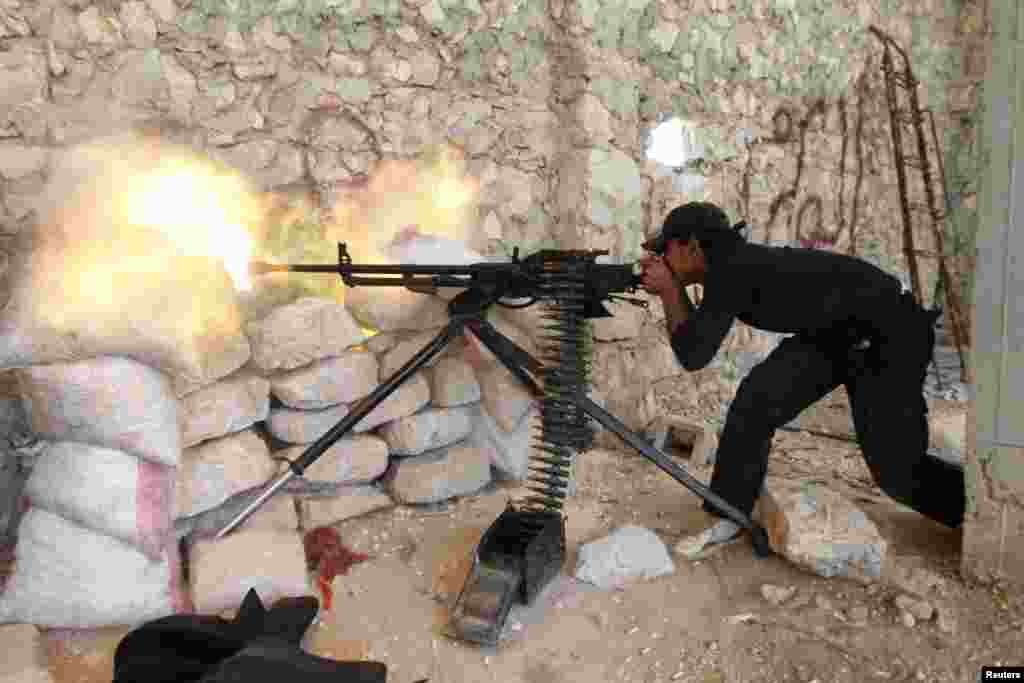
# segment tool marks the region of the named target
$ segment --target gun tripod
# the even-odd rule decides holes
[[[513,308],[520,307],[499,302],[503,293],[469,288],[448,302],[450,322],[404,365],[358,403],[336,425],[312,444],[250,505],[217,534],[218,539],[231,532],[293,478],[302,475],[308,467],[408,379],[426,365],[467,329],[541,401],[541,422],[537,453],[532,454],[527,488],[534,494],[509,505],[485,533],[474,553],[473,568],[454,606],[448,634],[460,639],[485,644],[496,644],[514,599],[528,605],[561,569],[565,553],[565,533],[562,509],[574,456],[592,445],[591,419],[597,422],[732,521],[750,531],[755,553],[762,558],[771,554],[766,531],[720,497],[588,397],[590,334],[585,270],[574,268],[572,259],[550,261],[542,275],[538,299],[546,305],[542,362],[497,331],[485,318],[488,309],[495,304]]]

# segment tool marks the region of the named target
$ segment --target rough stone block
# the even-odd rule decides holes
[[[592,321],[594,340],[607,342],[631,339],[637,337],[643,324],[644,310],[626,302],[606,302],[606,307],[613,316],[609,318],[597,318]]]
[[[455,407],[453,408],[427,408],[412,415],[389,422],[382,426],[379,433],[387,443],[392,454],[402,456],[417,455],[446,446],[464,439],[472,431],[474,410],[470,407]]]
[[[536,341],[541,336],[542,328],[538,327],[533,331],[524,330],[511,318],[505,315],[504,311],[512,309],[491,310],[486,319],[495,329],[499,333],[534,357],[538,356]],[[499,364],[500,362],[494,355],[472,332],[468,332],[465,336],[467,343],[465,358],[474,366]]]
[[[275,310],[263,320],[246,324],[246,331],[252,350],[252,362],[263,370],[290,370],[327,358],[342,355],[345,350],[364,341],[365,335],[349,311],[343,305],[327,299],[311,297],[306,297]]]
[[[197,446],[183,450],[178,475],[175,518],[190,516],[216,507],[233,495],[264,483],[275,474],[276,468],[265,442],[250,429],[232,435],[207,441]]]
[[[836,492],[819,485],[808,485],[782,480],[769,480],[766,490],[758,500],[754,513],[755,519],[767,529],[772,549],[800,567],[827,578],[838,576],[867,583],[880,579],[886,558],[887,544],[875,525],[862,511]]]
[[[481,389],[482,403],[487,412],[503,431],[513,431],[528,410],[534,398],[524,384],[501,364],[489,363],[477,366],[475,373]]]
[[[303,478],[312,481],[333,483],[371,481],[384,474],[388,465],[388,444],[380,437],[367,434],[358,434],[343,437],[330,447],[305,471]],[[302,454],[307,446],[296,446],[273,454],[293,461]]]
[[[477,448],[465,442],[420,455],[397,460],[388,482],[389,491],[397,502],[410,504],[434,503],[475,492],[491,481],[490,464]]]
[[[478,402],[481,397],[481,390],[472,366],[460,358],[452,357],[443,357],[425,373],[430,386],[431,404],[438,407],[459,406]]]
[[[277,493],[238,527],[236,531],[241,532],[248,530],[287,532],[294,532],[299,530],[299,519],[296,506],[296,497],[282,493]]]
[[[320,409],[343,403],[349,403],[368,395],[377,385],[378,361],[372,353],[360,351],[350,351],[338,356],[315,362],[307,366],[270,377],[272,393],[289,407],[300,409]]]
[[[930,414],[928,419],[929,423],[929,446],[937,448],[947,449],[958,454],[963,451],[965,443],[967,414],[965,409],[964,411],[945,415]]]
[[[366,342],[365,346],[371,352],[378,355],[385,353],[396,346],[402,338],[400,334],[388,332],[380,332],[370,337]]]
[[[392,375],[435,338],[441,328],[436,328],[414,335],[407,339],[398,341],[392,348],[383,354],[380,360],[379,379],[383,381]],[[438,361],[436,355],[425,367],[429,367]]]
[[[365,432],[385,423],[413,414],[428,404],[430,399],[429,386],[422,372],[417,372],[413,376],[379,404],[366,416],[355,425],[354,430],[357,433]]]
[[[392,507],[396,504],[387,493],[373,485],[363,485],[344,489],[339,495],[328,498],[309,498],[300,501],[300,515],[304,529],[309,529],[331,525],[341,521],[376,511]]]
[[[194,605],[197,614],[215,614],[230,609],[237,609],[250,589],[255,589],[263,603],[269,605],[283,598],[313,595],[308,578],[305,554],[301,535],[297,533],[260,530],[236,531],[224,538],[197,541],[190,551],[190,581]]]
[[[10,624],[0,626],[0,649],[4,654],[5,661],[0,669],[0,683],[52,683],[52,678],[47,667],[47,663],[41,635],[37,627],[31,624]]]
[[[266,425],[274,437],[288,443],[305,444],[315,441],[327,432],[345,416],[350,411],[348,405],[343,404],[319,410],[299,410],[287,408],[277,408],[270,410]]]
[[[409,291],[404,289],[358,287],[346,290],[346,306],[360,323],[372,329],[383,332],[392,332],[402,330],[420,331],[439,327],[448,323],[447,303],[439,297]]]
[[[269,413],[270,381],[244,369],[224,379],[186,396],[179,401],[179,415],[182,431],[182,447],[191,447],[203,441],[246,429],[256,423],[267,419]]]

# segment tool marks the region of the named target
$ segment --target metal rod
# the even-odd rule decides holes
[[[436,337],[372,392],[356,404],[354,408],[332,428],[311,445],[294,461],[289,464],[289,470],[279,475],[261,495],[218,532],[216,538],[222,538],[243,523],[279,490],[293,478],[300,475],[327,450],[433,357],[440,353],[463,327],[467,318],[460,316],[451,321]]]
[[[896,92],[896,73],[890,49],[893,40],[879,29],[873,26],[868,29],[882,42],[884,49],[882,68],[885,78],[886,96],[890,114],[890,129],[892,140],[895,170],[897,175],[904,240],[904,253],[907,261],[913,296],[917,302],[924,303],[914,244],[913,227],[908,200],[908,183],[906,173],[903,143],[899,120],[900,116]],[[892,46],[903,54],[897,45]],[[915,85],[907,83],[909,87]]]
[[[243,523],[253,514],[280,489],[297,476],[294,472],[288,470],[275,479],[267,489],[222,529],[217,534],[215,538],[219,539],[224,537],[238,526]]]

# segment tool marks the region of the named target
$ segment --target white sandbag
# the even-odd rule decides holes
[[[157,463],[176,465],[182,445],[178,421],[178,406],[170,378],[159,371],[126,357],[99,357],[76,362],[34,366],[16,371],[25,411],[33,431],[43,438],[54,441],[72,441],[117,449]]]
[[[0,369],[24,368],[39,364],[68,363],[103,356],[125,356],[160,370],[172,377],[175,394],[180,396],[227,375],[244,365],[251,355],[248,341],[241,330],[242,318],[230,277],[218,260],[199,257],[184,257],[163,245],[126,243],[112,233],[107,241],[45,245],[12,256],[11,297],[0,318]]]
[[[45,510],[32,507],[26,513],[19,528],[14,570],[0,596],[0,623],[27,623],[48,628],[72,628],[87,629],[111,626],[135,626],[147,621],[190,610],[181,580],[181,563],[176,543],[169,543],[163,559],[155,562],[122,541],[92,531]]]
[[[25,486],[25,494],[32,505],[59,515],[92,531],[114,537],[137,548],[152,559],[159,560],[172,533],[173,496],[176,469],[143,460],[117,450],[70,442],[51,443],[37,458]]]
[[[241,231],[261,203],[240,178],[224,175],[223,170],[188,147],[175,145],[154,135],[130,133],[63,148],[55,153],[46,185],[37,198],[38,219],[32,229],[31,249],[13,249],[9,274],[11,297],[0,318],[0,367],[19,367],[105,356],[127,356],[172,375],[176,391],[201,386],[233,372],[248,360],[250,349],[244,334],[235,288],[222,260],[222,245],[242,236]],[[203,192],[175,192],[172,211],[159,205],[163,198],[144,196],[170,170],[176,181],[191,182]],[[196,215],[217,218],[215,230],[195,219]],[[212,208],[208,199],[216,194],[231,199]],[[174,172],[187,165],[188,175]]]
[[[264,604],[270,604],[282,598],[312,595],[302,537],[299,533],[261,530],[239,530],[223,538],[197,541],[190,550],[190,583],[196,612],[200,614],[215,614],[228,609],[237,609],[249,589],[255,589]]]

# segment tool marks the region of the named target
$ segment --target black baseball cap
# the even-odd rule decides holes
[[[659,255],[663,253],[669,240],[676,239],[687,241],[695,237],[699,239],[722,233],[732,233],[728,218],[721,208],[711,202],[690,202],[674,208],[666,217],[661,230],[656,236],[642,243],[642,249]],[[739,224],[738,228],[746,224]]]

